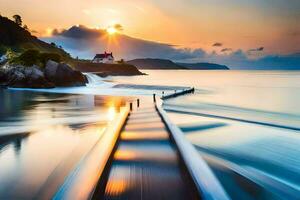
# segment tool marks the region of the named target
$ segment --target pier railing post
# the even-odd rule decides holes
[[[140,105],[140,100],[138,98],[137,100],[137,105],[138,109]]]
[[[153,94],[153,102],[156,103],[156,94]]]
[[[130,103],[130,111],[132,111],[133,107],[133,105],[131,101]]]

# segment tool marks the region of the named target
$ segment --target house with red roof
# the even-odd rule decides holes
[[[111,53],[107,53],[105,50],[104,54],[96,54],[93,60],[91,61],[94,63],[114,63],[114,58],[112,52]]]

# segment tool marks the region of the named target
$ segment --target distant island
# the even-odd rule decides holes
[[[126,63],[131,64],[135,66],[139,69],[185,69],[187,68],[179,65],[178,65],[170,60],[162,59],[156,59],[147,58],[143,59],[137,59],[126,61]]]
[[[157,69],[170,70],[219,70],[229,70],[229,67],[222,65],[210,63],[176,63],[170,60],[164,59],[163,59],[143,58],[145,59],[136,59],[127,61],[126,63],[131,64],[135,66],[139,69],[153,69],[159,70]]]
[[[229,70],[230,68],[224,65],[221,65],[212,63],[208,63],[202,62],[204,63],[175,63],[181,66],[183,66],[189,69],[194,70]]]

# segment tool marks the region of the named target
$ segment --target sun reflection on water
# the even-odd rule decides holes
[[[8,101],[12,104],[5,104],[5,109],[0,108],[0,134],[5,135],[20,133],[19,138],[6,143],[0,143],[0,200],[3,195],[9,199],[14,199],[21,196],[27,199],[32,199],[34,194],[40,191],[45,183],[56,184],[63,180],[78,163],[82,158],[86,156],[95,145],[99,142],[105,144],[106,131],[110,125],[114,125],[115,119],[119,117],[120,107],[125,105],[125,98],[88,95],[77,95],[45,94],[26,92],[14,92],[6,90],[0,94],[0,99],[7,95]],[[107,149],[105,145],[100,145],[100,151]],[[122,183],[118,183],[118,188],[123,188]],[[52,189],[47,188],[46,193]],[[9,190],[9,188],[14,188],[14,190]]]
[[[107,115],[108,120],[111,121],[115,118],[116,114],[116,108],[111,106],[111,107],[108,108]]]

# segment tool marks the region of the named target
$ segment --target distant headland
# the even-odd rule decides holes
[[[135,66],[139,69],[162,69],[166,70],[171,69],[175,70],[179,69],[184,70],[229,70],[229,67],[222,65],[210,63],[179,63],[171,61],[172,60],[162,59],[145,58],[143,59],[136,59],[128,61],[125,63],[131,64]]]

